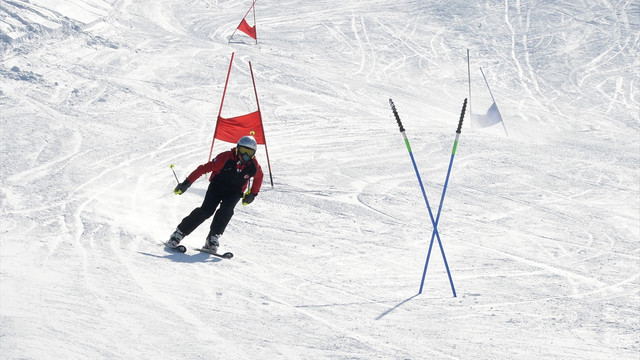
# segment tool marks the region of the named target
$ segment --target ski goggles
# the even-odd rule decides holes
[[[256,151],[252,149],[242,146],[238,146],[237,148],[238,156],[242,158],[244,161],[248,161],[254,157]]]

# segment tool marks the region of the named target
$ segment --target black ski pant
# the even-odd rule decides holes
[[[201,206],[195,209],[186,217],[182,221],[178,226],[178,229],[187,235],[194,231],[198,226],[213,215],[214,217],[210,227],[209,235],[222,235],[226,227],[234,213],[234,208],[242,196],[242,192],[235,191],[223,186],[216,186],[215,182],[210,182],[205,197]],[[219,210],[215,210],[219,205]]]

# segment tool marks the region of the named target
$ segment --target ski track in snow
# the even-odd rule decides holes
[[[179,1],[82,0],[52,4],[39,0],[0,3],[0,133],[1,141],[0,204],[0,352],[5,359],[204,359],[208,358],[455,359],[529,358],[534,359],[636,359],[640,350],[640,187],[639,82],[640,12],[632,0],[566,3],[531,0],[477,3],[460,2],[294,1],[256,3],[259,44],[227,42],[250,3],[243,1]],[[275,182],[271,188],[268,174],[255,204],[238,208],[221,242],[221,251],[233,251],[234,259],[222,260],[191,250],[203,244],[208,221],[183,241],[187,254],[168,253],[161,244],[185,215],[201,203],[208,184],[201,178],[183,196],[174,196],[171,163],[181,181],[198,165],[206,161],[231,53],[236,53],[222,116],[254,111],[249,62],[253,65]],[[482,114],[492,101],[477,68],[483,67],[511,137],[498,126],[478,131],[465,120],[438,228],[459,297],[453,298],[438,244],[434,244],[422,294],[416,294],[433,228],[412,165],[387,103],[393,97],[404,124],[435,217],[438,208],[462,100],[468,96],[466,48],[471,50],[472,101],[467,111]],[[263,146],[257,155],[266,174],[268,170]],[[216,142],[214,154],[233,145]]]

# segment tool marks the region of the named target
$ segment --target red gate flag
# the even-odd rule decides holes
[[[257,45],[256,19],[255,12],[255,4],[258,0],[253,0],[251,7],[247,11],[243,17],[240,23],[229,38],[230,43],[236,32],[239,30],[255,40]],[[250,26],[246,20],[247,15],[253,10],[253,21],[254,25]]]
[[[248,135],[253,136],[258,144],[266,144],[262,127],[262,123],[260,111],[254,111],[256,112],[230,118],[225,118],[218,116],[215,138],[226,142],[235,143],[242,137]]]
[[[244,18],[243,19],[237,29],[243,32],[252,38],[256,40],[257,40],[256,30],[255,26],[251,27]]]
[[[231,143],[236,143],[241,137],[249,135],[254,137],[257,143],[265,146],[265,152],[269,169],[269,173],[272,187],[273,187],[273,181],[266,139],[261,114],[257,91],[251,62],[249,60],[249,67],[256,101],[257,111],[242,115],[224,119],[221,115],[230,75],[234,57],[234,53],[232,53],[228,71],[224,87],[219,111],[214,132],[208,161],[211,161],[215,139]]]

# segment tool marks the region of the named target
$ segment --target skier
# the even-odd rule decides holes
[[[201,206],[195,209],[183,219],[165,245],[174,248],[178,247],[181,240],[192,232],[207,219],[214,215],[206,241],[203,248],[215,252],[219,246],[219,239],[233,215],[235,206],[242,197],[244,204],[251,204],[258,194],[262,184],[263,173],[255,155],[257,148],[257,141],[252,136],[244,136],[237,142],[236,147],[219,154],[211,161],[198,167],[181,183],[176,186],[174,193],[179,196],[186,191],[194,181],[204,174],[211,172],[210,183]],[[254,179],[249,191],[245,193],[250,177]]]

